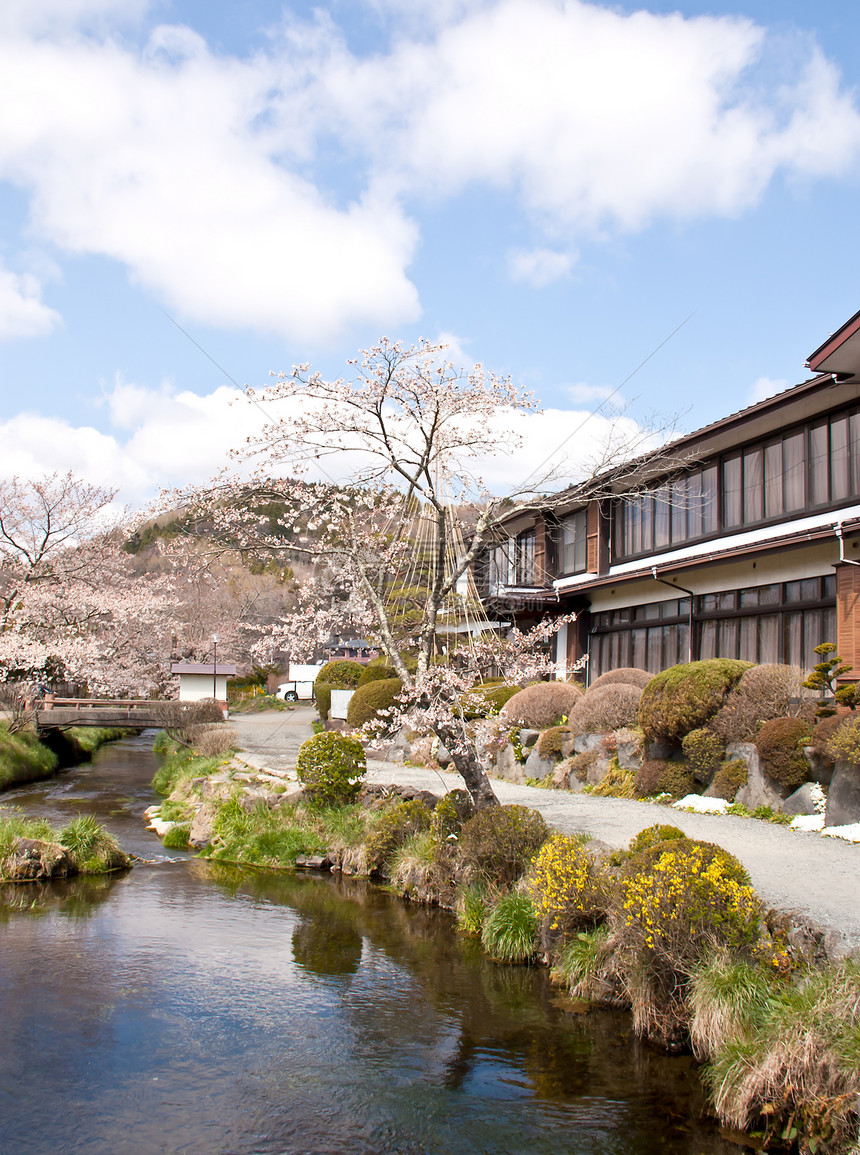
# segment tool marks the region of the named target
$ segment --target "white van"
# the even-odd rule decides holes
[[[313,701],[313,686],[317,675],[322,668],[322,664],[298,664],[290,663],[288,673],[290,680],[278,685],[275,697],[288,702],[303,700]]]

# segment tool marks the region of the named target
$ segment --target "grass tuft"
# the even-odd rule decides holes
[[[537,914],[532,900],[526,895],[513,893],[502,896],[491,909],[482,929],[481,939],[483,947],[491,957],[498,961],[510,963],[526,963],[534,957],[537,945],[538,923]]]

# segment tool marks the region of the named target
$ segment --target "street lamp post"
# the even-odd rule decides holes
[[[212,635],[213,649],[213,700],[217,701],[217,650],[218,636],[217,633]]]

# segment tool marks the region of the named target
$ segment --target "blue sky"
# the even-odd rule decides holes
[[[695,428],[805,377],[804,358],[859,307],[857,203],[860,186],[860,9],[848,2],[652,3],[648,8],[543,0],[337,0],[316,5],[255,0],[5,0],[0,18],[0,371],[0,472],[32,474],[67,468],[120,486],[122,499],[137,503],[161,485],[205,478],[222,463],[225,449],[253,428],[254,412],[230,403],[235,382],[260,387],[270,372],[307,359],[329,375],[379,337],[449,339],[455,359],[476,360],[534,390],[550,413],[524,422],[523,466],[540,459],[653,352],[620,393],[634,422],[653,412],[679,415],[680,428]],[[587,457],[605,426],[599,413],[570,444],[576,459]]]

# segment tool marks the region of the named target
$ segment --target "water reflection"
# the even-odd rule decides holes
[[[0,1063],[0,1151],[159,1152],[283,1155],[467,1152],[723,1155],[736,1151],[700,1120],[701,1096],[686,1059],[667,1058],[634,1042],[623,1014],[566,1014],[542,971],[495,966],[453,932],[449,915],[403,903],[358,880],[234,870],[190,859],[136,867],[128,876],[54,884],[39,891],[39,918],[10,916],[0,932],[0,1012],[4,1026]],[[138,804],[147,802],[144,789],[127,777],[122,787]],[[44,806],[59,808],[58,796],[48,792]],[[96,794],[91,776],[81,789]],[[111,776],[99,759],[95,772]]]

